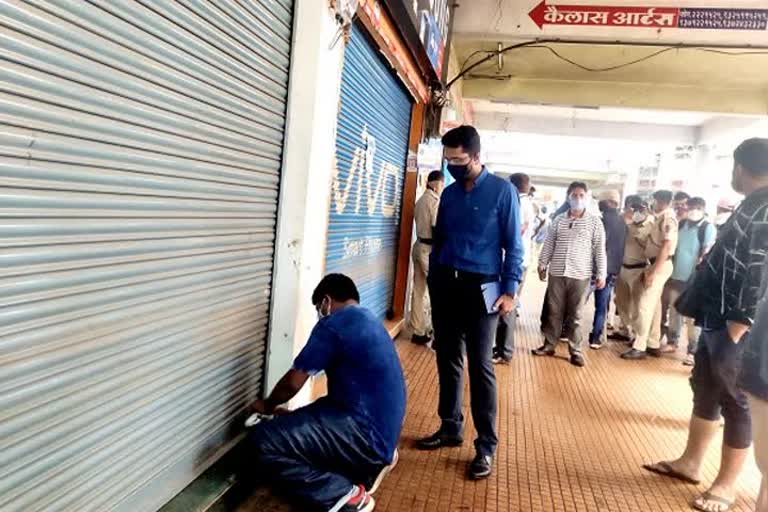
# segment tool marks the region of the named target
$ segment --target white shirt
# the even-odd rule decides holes
[[[540,269],[549,268],[550,275],[557,277],[564,277],[581,280],[590,279],[594,273],[599,281],[607,278],[607,262],[604,227],[601,218],[586,211],[581,218],[570,217],[570,213],[566,212],[554,219],[541,253],[539,264]]]
[[[532,241],[534,232],[536,228],[535,223],[536,214],[531,197],[526,194],[520,194],[520,215],[521,233],[523,248],[523,268],[530,267],[532,251]]]

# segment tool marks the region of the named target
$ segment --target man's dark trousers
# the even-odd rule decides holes
[[[492,354],[498,322],[498,314],[488,314],[481,289],[483,283],[493,279],[493,277],[459,272],[433,264],[429,277],[429,286],[436,342],[436,354],[440,389],[438,411],[441,421],[441,432],[447,436],[460,436],[463,431],[462,401],[464,354],[466,348],[469,373],[472,415],[478,435],[475,445],[477,452],[482,455],[493,455],[498,442],[496,432],[497,398],[496,379],[492,362]]]
[[[279,415],[254,427],[248,439],[257,460],[256,468],[260,477],[273,483],[289,496],[312,509],[327,510],[352,489],[353,484],[368,484],[387,463],[373,449],[365,427],[348,413],[340,410],[322,398],[316,402],[285,415]]]

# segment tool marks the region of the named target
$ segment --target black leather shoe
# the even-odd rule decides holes
[[[573,353],[570,357],[570,363],[575,366],[580,367],[584,367],[585,365],[585,361],[583,355],[579,353]]]
[[[555,350],[547,347],[548,346],[544,345],[540,347],[532,350],[531,353],[536,356],[554,356],[555,354]]]
[[[476,456],[470,464],[468,468],[468,477],[472,480],[478,480],[486,478],[490,476],[492,472],[493,457],[488,455],[483,455],[477,454]]]
[[[426,345],[431,341],[431,337],[430,337],[426,335],[416,335],[414,334],[411,339],[411,341],[415,344],[422,345]]]
[[[619,333],[612,333],[607,336],[607,339],[614,341],[626,342],[631,340],[629,337]]]
[[[639,360],[647,358],[647,354],[645,351],[641,351],[633,348],[628,351],[621,354],[621,358],[629,360]]]
[[[463,439],[459,436],[447,436],[439,431],[425,438],[420,439],[416,441],[416,447],[421,450],[435,450],[444,447],[457,447],[463,445]]]
[[[657,348],[647,348],[646,351],[647,354],[653,357],[659,358],[662,357],[662,353],[661,349]]]

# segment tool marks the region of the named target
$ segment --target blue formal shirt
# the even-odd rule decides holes
[[[330,406],[349,414],[369,438],[371,445],[383,460],[390,462],[398,441],[405,413],[406,399],[406,388],[402,368],[392,340],[382,323],[368,310],[357,305],[350,305],[337,310],[317,323],[306,345],[294,362],[293,368],[313,375],[324,370],[327,376],[328,392],[327,397],[321,398]]]
[[[515,294],[522,279],[523,248],[521,236],[519,202],[516,191],[511,183],[490,173],[484,168],[469,192],[460,183],[454,183],[446,188],[441,197],[431,257],[431,262],[458,270],[491,276],[500,276],[503,293]]]

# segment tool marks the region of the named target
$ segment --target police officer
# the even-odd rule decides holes
[[[633,195],[628,197],[625,203],[628,220],[628,228],[621,271],[616,286],[616,303],[618,312],[624,328],[624,332],[619,332],[608,336],[609,339],[620,341],[631,341],[633,337],[632,328],[637,308],[637,301],[641,287],[639,286],[643,272],[648,267],[648,260],[645,253],[648,238],[655,219],[650,213],[647,205],[640,196]]]
[[[625,359],[643,359],[649,354],[656,357],[661,355],[660,342],[661,298],[664,286],[673,273],[672,259],[677,248],[678,223],[675,211],[671,207],[674,194],[670,191],[662,190],[654,193],[654,206],[655,220],[648,237],[645,252],[649,265],[643,271],[635,318],[633,324],[636,336],[632,348],[620,356]]]
[[[426,344],[430,342],[430,318],[428,314],[425,300],[427,292],[427,278],[429,266],[429,259],[433,243],[433,231],[436,223],[440,197],[445,183],[443,173],[439,171],[433,171],[428,175],[427,189],[415,205],[414,218],[416,226],[417,242],[413,245],[412,256],[414,268],[411,309],[411,326],[413,330],[412,341],[417,344]]]

